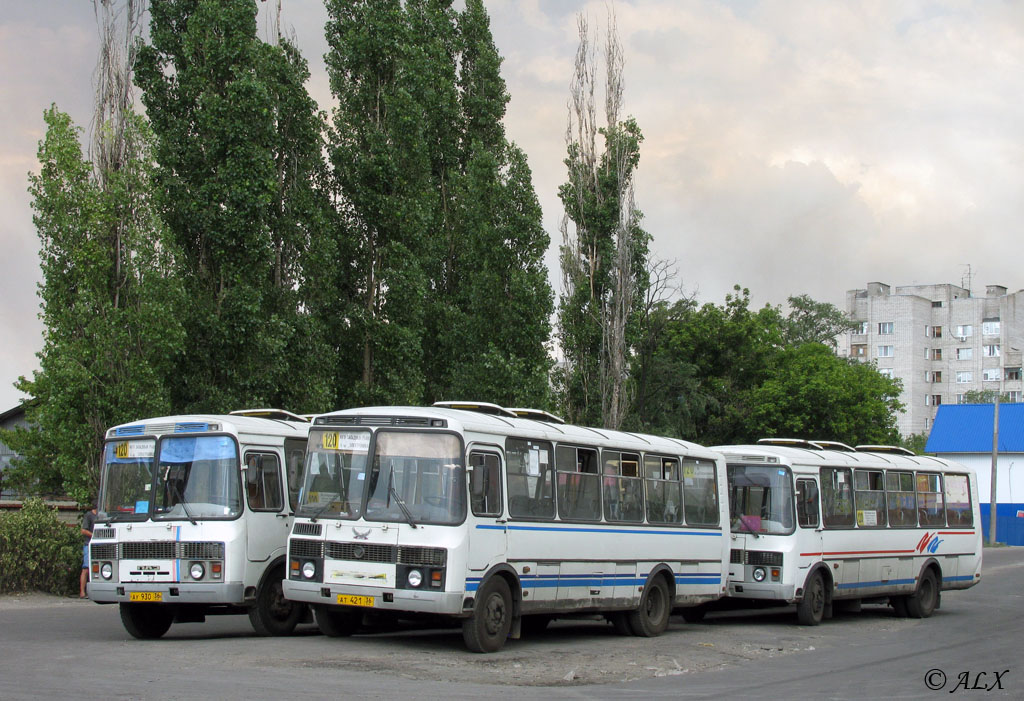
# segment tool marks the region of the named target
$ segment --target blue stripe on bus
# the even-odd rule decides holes
[[[846,589],[868,587],[876,587],[908,584],[912,584],[917,580],[913,578],[908,579],[901,579],[884,581],[872,581],[848,583],[842,583],[837,586],[838,589]]]
[[[943,577],[943,581],[970,581],[974,579],[974,575],[963,575],[961,576],[957,576]]]
[[[705,536],[722,536],[723,532],[716,530],[710,531],[660,530],[641,529],[599,528],[565,527],[520,526],[512,525],[505,526],[497,525],[485,525],[479,524],[474,527],[480,530],[499,530],[553,532],[563,532],[613,534],[618,533],[640,535],[682,535]]]

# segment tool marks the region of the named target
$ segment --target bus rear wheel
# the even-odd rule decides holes
[[[166,606],[155,604],[142,604],[120,603],[119,606],[122,623],[129,634],[138,639],[157,639],[163,636],[169,629],[174,619],[174,611]]]
[[[668,587],[663,577],[657,576],[650,583],[642,596],[639,608],[629,612],[628,617],[629,625],[635,635],[642,637],[655,637],[661,635],[667,628],[671,611],[671,605]]]
[[[818,572],[814,572],[807,583],[803,597],[797,606],[797,615],[799,623],[803,625],[815,626],[820,624],[824,616],[826,597],[825,587],[822,575]]]
[[[250,608],[248,612],[250,623],[259,636],[281,636],[291,634],[303,615],[303,605],[290,601],[284,597],[282,584],[283,570],[277,570],[269,574],[257,596],[255,605]]]
[[[931,569],[927,569],[922,575],[915,593],[905,598],[908,616],[915,618],[926,618],[931,616],[937,606],[938,596],[938,588],[935,576]]]
[[[480,653],[495,652],[502,648],[510,631],[512,620],[512,602],[510,589],[506,581],[501,576],[494,576],[481,587],[477,595],[473,614],[463,622],[463,637],[467,648],[474,652]]]

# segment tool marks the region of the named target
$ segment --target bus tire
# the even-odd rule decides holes
[[[814,626],[819,625],[824,617],[826,602],[826,593],[824,581],[820,572],[813,572],[807,582],[803,597],[797,606],[797,615],[800,625]]]
[[[472,615],[463,622],[463,638],[468,650],[479,653],[496,652],[503,647],[510,631],[513,613],[512,598],[508,583],[500,576],[493,576],[478,590]]]
[[[349,637],[357,630],[362,619],[361,613],[353,612],[325,605],[317,605],[313,607],[315,620],[322,634],[328,637]]]
[[[150,640],[162,637],[169,629],[174,619],[174,610],[159,604],[146,604],[120,603],[119,606],[122,623],[129,634],[138,639]]]
[[[907,596],[905,600],[908,616],[915,618],[926,618],[931,616],[935,609],[938,599],[938,588],[935,576],[931,569],[926,569],[923,573],[914,594]]]
[[[700,623],[704,618],[708,610],[708,606],[704,603],[699,605],[685,608],[680,611],[681,615],[686,622],[691,624]]]
[[[283,569],[275,569],[267,575],[253,605],[248,611],[250,623],[259,636],[282,636],[291,634],[304,614],[304,605],[289,600],[284,597],[282,585]]]
[[[659,575],[652,579],[642,595],[639,608],[628,612],[628,621],[634,635],[641,637],[656,637],[662,634],[667,629],[671,612],[671,604],[669,590],[663,577]]]

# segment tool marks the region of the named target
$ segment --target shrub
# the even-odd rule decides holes
[[[77,592],[81,567],[82,539],[79,527],[69,527],[58,519],[55,508],[49,508],[37,497],[26,501],[21,510],[0,515],[0,593],[42,591],[64,596],[68,596]]]

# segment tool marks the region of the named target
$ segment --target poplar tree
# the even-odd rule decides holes
[[[306,313],[302,259],[325,224],[325,196],[318,186],[322,123],[303,85],[308,72],[305,63],[291,45],[270,45],[257,38],[255,0],[157,0],[151,6],[150,43],[140,49],[136,77],[157,138],[157,180],[162,214],[181,253],[178,270],[185,280],[189,304],[178,312],[188,332],[188,347],[180,362],[172,401],[180,411],[226,411],[248,405],[279,405],[299,411],[324,410],[329,405],[327,367],[316,360],[323,356],[317,323]]]

